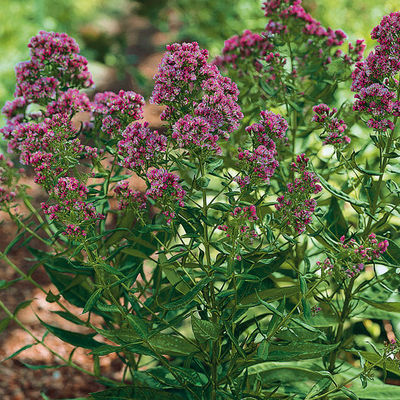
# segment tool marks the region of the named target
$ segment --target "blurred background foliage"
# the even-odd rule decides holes
[[[223,46],[224,40],[246,29],[262,30],[265,24],[265,19],[260,8],[261,0],[237,0],[229,2],[221,0],[86,0],[0,0],[1,7],[0,20],[0,104],[11,98],[15,86],[14,67],[17,62],[27,59],[28,53],[26,45],[30,38],[42,29],[46,30],[63,31],[76,38],[81,47],[83,54],[89,59],[92,71],[101,64],[113,67],[123,68],[131,74],[136,73],[133,69],[126,68],[132,55],[127,58],[125,32],[117,26],[132,13],[145,17],[160,32],[169,32],[173,28],[176,33],[174,40],[181,41],[198,41],[201,46],[209,49],[212,57],[217,55]],[[351,40],[366,38],[370,48],[369,32],[379,21],[383,15],[396,10],[399,0],[382,0],[378,2],[374,0],[303,0],[305,8],[324,24],[336,29],[343,29]]]
[[[105,62],[105,57],[108,52],[112,51],[115,46],[114,42],[118,42],[118,38],[113,38],[107,30],[111,24],[104,23],[104,20],[118,20],[123,12],[127,2],[123,0],[87,0],[83,1],[79,0],[0,0],[1,9],[0,18],[0,104],[11,98],[14,91],[15,83],[14,67],[18,62],[29,59],[27,45],[32,36],[36,35],[40,30],[57,31],[67,32],[77,40],[85,56],[92,61]],[[97,43],[91,43],[90,33],[87,29],[88,24],[93,24],[94,22],[101,25],[103,29],[101,40],[97,40]]]

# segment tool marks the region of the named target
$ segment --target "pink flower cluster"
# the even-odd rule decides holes
[[[351,139],[347,136],[343,134],[347,128],[347,126],[343,120],[337,118],[337,109],[335,108],[330,109],[327,105],[322,103],[313,107],[314,115],[312,120],[325,129],[323,133],[324,139],[323,144],[342,145],[340,144],[350,143]]]
[[[269,184],[270,180],[279,164],[279,162],[275,159],[276,151],[275,143],[270,139],[269,147],[262,145],[260,145],[253,151],[238,149],[238,158],[240,162],[241,169],[246,171],[246,174],[236,178],[235,180],[242,189],[251,183],[255,184],[260,183],[264,183]]]
[[[93,114],[100,123],[101,129],[111,136],[120,134],[120,131],[124,129],[132,122],[142,118],[143,114],[144,98],[140,95],[132,91],[126,91],[120,90],[118,94],[111,92],[97,93],[94,98],[93,105]]]
[[[65,121],[64,115],[56,114],[53,119],[38,123],[33,122],[22,124],[13,131],[9,139],[8,147],[9,151],[20,154],[20,162],[24,165],[31,165],[34,169],[36,173],[35,182],[42,184],[47,188],[51,188],[54,183],[54,178],[60,174],[65,173],[76,164],[80,158],[94,158],[98,157],[97,149],[87,146],[82,145],[79,139],[69,139],[75,132],[70,121]]]
[[[7,119],[11,119],[16,116],[23,116],[25,112],[26,106],[27,108],[27,103],[24,97],[18,97],[11,101],[7,101],[2,109],[2,113]]]
[[[51,118],[56,114],[65,115],[71,117],[78,112],[91,112],[91,104],[89,99],[87,95],[81,92],[77,89],[69,89],[65,92],[61,93],[59,97],[55,100],[49,103],[46,108],[46,116]]]
[[[250,126],[246,127],[246,131],[252,138],[254,144],[258,143],[263,145],[267,147],[271,147],[271,140],[277,141],[278,140],[286,144],[287,140],[286,133],[288,129],[288,123],[281,115],[265,110],[260,113],[261,118],[259,123],[255,123]]]
[[[356,276],[365,269],[365,265],[371,263],[375,260],[380,258],[383,253],[387,251],[389,244],[388,240],[378,241],[375,234],[371,233],[365,241],[361,244],[357,243],[354,237],[347,241],[343,235],[340,239],[340,248],[336,260],[337,258],[336,264],[340,265],[341,272],[344,272],[347,277],[352,278]],[[322,267],[328,274],[332,274],[335,264],[328,257],[322,263],[318,261],[317,265]]]
[[[356,100],[352,108],[356,111],[362,112],[372,115],[371,119],[367,121],[367,125],[372,128],[383,131],[390,129],[394,129],[394,123],[389,119],[391,115],[396,115],[400,106],[400,102],[396,98],[396,93],[387,89],[383,84],[375,83],[365,87],[364,87],[354,96]],[[381,128],[376,129],[377,125]]]
[[[181,148],[185,148],[190,151],[193,151],[194,154],[199,153],[214,153],[220,155],[222,152],[221,148],[217,143],[220,137],[216,134],[213,134],[211,127],[207,120],[201,117],[194,117],[189,114],[187,114],[176,122],[173,126],[172,137]]]
[[[147,199],[146,195],[136,190],[132,190],[129,186],[129,181],[121,181],[115,186],[114,191],[119,201],[118,204],[118,208],[121,210],[131,207],[138,210],[142,210],[147,208]]]
[[[265,58],[265,64],[266,62],[265,71],[267,75],[264,80],[268,83],[272,83],[276,80],[281,76],[285,74],[285,66],[287,61],[285,57],[283,57],[280,53],[276,52],[275,53],[271,52]],[[295,78],[297,77],[297,71],[294,67],[292,70],[292,77]]]
[[[356,62],[360,61],[362,59],[363,53],[366,47],[366,45],[363,39],[358,39],[360,40],[356,40],[356,44],[354,45],[350,42],[348,46],[348,51],[349,55],[345,55],[344,57],[345,61],[353,63]]]
[[[50,220],[59,221],[67,225],[66,231],[64,233],[68,235],[84,237],[87,233],[80,225],[88,226],[93,225],[95,222],[105,218],[102,214],[96,212],[94,205],[85,201],[89,190],[87,187],[74,177],[63,177],[58,179],[57,184],[49,193],[55,204],[50,205],[46,203],[41,204],[43,212],[48,215]]]
[[[152,102],[156,104],[166,104],[181,101],[185,101],[185,97],[193,90],[197,81],[203,77],[207,79],[207,67],[208,51],[205,49],[200,49],[197,42],[180,44],[176,43],[166,46],[166,52],[159,66],[158,73],[154,76],[155,84],[152,96]]]
[[[17,84],[15,96],[23,96],[27,102],[41,103],[46,102],[46,99],[55,99],[56,95],[62,88],[77,87],[90,87],[93,83],[91,75],[87,67],[87,60],[79,54],[79,47],[76,42],[65,33],[60,33],[40,31],[39,34],[33,37],[28,45],[30,49],[31,60],[18,64],[16,68]]]
[[[263,3],[263,9],[266,17],[270,17],[274,23],[266,26],[267,33],[272,28],[272,33],[276,33],[277,29],[275,20],[276,18],[288,24],[295,20],[302,23],[302,32],[314,39],[323,38],[323,46],[330,47],[342,45],[346,36],[344,32],[340,30],[333,30],[330,28],[325,29],[320,22],[316,21],[311,15],[307,13],[301,5],[301,0],[269,0]],[[280,24],[279,27],[279,31],[287,31],[287,26]]]
[[[222,76],[215,65],[207,64],[208,54],[207,50],[200,49],[197,42],[180,44],[176,43],[167,46],[167,51],[159,66],[158,73],[154,76],[155,84],[151,99],[152,103],[167,106],[161,116],[161,120],[166,120],[173,124],[177,122],[187,114],[198,118],[195,125],[209,126],[209,137],[217,135],[221,138],[228,138],[230,133],[238,128],[243,115],[237,102],[239,92],[236,85],[228,78]],[[178,126],[185,125],[186,120],[180,122]],[[199,139],[195,133],[192,138]],[[205,122],[200,122],[201,117]]]
[[[162,168],[158,169],[152,169],[147,172],[147,177],[151,186],[146,192],[146,196],[152,199],[162,205],[175,206],[176,202],[182,208],[185,204],[183,200],[186,193],[178,182],[179,182],[179,176],[172,173]]]
[[[13,202],[16,196],[16,193],[13,191],[9,191],[9,190],[5,188],[0,186],[0,206],[2,209],[5,205],[7,208],[9,204]]]
[[[225,237],[232,238],[235,240],[239,238],[252,241],[258,237],[257,233],[252,227],[253,223],[258,220],[256,206],[252,205],[241,207],[237,206],[230,214],[233,219],[230,221],[229,226],[225,224],[224,225],[220,225],[216,228],[227,233]]]
[[[32,38],[29,44],[31,58],[28,62],[21,63],[16,67],[17,77],[17,87],[14,100],[5,105],[3,112],[8,119],[6,126],[0,130],[8,141],[8,151],[19,153],[21,163],[34,166],[36,174],[35,181],[49,187],[53,186],[55,177],[73,167],[78,159],[84,157],[92,158],[97,157],[97,149],[82,145],[78,139],[73,139],[77,132],[72,123],[71,119],[75,113],[91,111],[91,105],[88,97],[75,88],[89,87],[93,83],[87,68],[87,60],[79,54],[79,48],[75,41],[63,33],[46,32],[41,31],[38,35]],[[27,108],[30,103],[37,103],[47,106],[43,112],[27,113]]]
[[[239,68],[236,62],[238,60],[252,59],[256,70],[260,70],[262,66],[257,59],[262,59],[275,47],[265,36],[252,32],[249,30],[245,30],[242,35],[236,35],[225,41],[222,51],[222,56],[217,56],[213,62],[216,66],[224,67],[228,65],[235,69]]]
[[[363,61],[358,62],[352,75],[352,91],[356,92],[354,106],[354,110],[370,115],[367,125],[377,131],[381,132],[385,132],[389,129],[395,129],[391,117],[395,117],[399,115],[400,104],[397,99],[396,92],[398,83],[395,78],[400,70],[400,47],[398,41],[398,30],[400,26],[400,12],[396,12],[384,17],[379,25],[374,28],[371,33],[371,38],[377,40],[378,44]]]
[[[147,169],[152,166],[156,166],[161,155],[166,151],[167,145],[167,137],[158,133],[158,131],[150,130],[148,121],[141,124],[142,123],[136,122],[130,125],[122,132],[122,138],[118,143],[118,154],[123,158],[120,164],[126,168],[140,172]]]
[[[292,170],[299,175],[299,178],[295,178],[293,182],[287,184],[287,192],[277,198],[278,203],[275,206],[280,219],[290,226],[299,234],[304,232],[307,225],[312,222],[312,215],[315,210],[317,202],[311,196],[320,192],[322,188],[316,175],[308,170],[308,165],[309,159],[303,154],[297,156],[296,162],[292,162]]]

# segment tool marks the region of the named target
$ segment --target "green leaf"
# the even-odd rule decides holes
[[[150,259],[150,257],[141,251],[137,249],[129,248],[124,248],[122,251],[123,253],[131,255],[135,257],[137,257],[143,259]]]
[[[381,302],[375,302],[365,298],[361,298],[362,301],[370,305],[371,306],[385,311],[392,312],[400,313],[400,302],[385,302],[379,303]]]
[[[71,313],[63,311],[51,311],[51,312],[56,314],[65,319],[75,324],[83,326],[86,326],[86,324],[74,315]]]
[[[188,292],[183,296],[179,299],[170,303],[163,305],[164,308],[168,310],[176,310],[183,307],[184,306],[191,302],[197,295],[212,279],[211,277],[207,277],[205,278],[204,278],[199,282]]]
[[[210,206],[209,204],[209,208],[220,211],[230,211],[232,208],[232,206],[226,203],[218,202],[214,203],[213,202]]]
[[[399,264],[400,256],[400,248],[398,244],[397,246],[397,243],[391,239],[386,238],[384,239],[388,240],[389,244],[387,251],[382,254],[382,257],[390,263],[396,266],[400,265]]]
[[[129,344],[142,343],[143,341],[141,337],[139,336],[137,332],[129,328],[113,329],[101,330],[103,329],[96,328],[96,332],[115,343],[124,345]]]
[[[86,314],[85,313],[90,311],[96,304],[97,300],[101,297],[103,289],[102,288],[98,288],[97,290],[93,292],[87,301],[83,309],[82,314]]]
[[[191,320],[192,330],[194,335],[199,342],[210,340],[217,340],[219,336],[219,329],[217,325],[209,321],[203,320],[197,318],[192,315]]]
[[[277,300],[281,299],[284,297],[290,297],[299,293],[299,286],[290,286],[288,287],[284,287],[268,289],[263,290],[253,294],[247,296],[240,300],[240,306],[245,306],[247,307],[251,305],[255,305],[259,304],[258,298],[271,302]]]
[[[304,276],[300,275],[299,277],[300,289],[301,294],[303,294],[303,295],[307,293],[307,287],[306,278],[305,280]]]
[[[350,388],[351,392],[355,393],[353,397],[349,396],[349,398],[357,400],[358,398],[364,400],[396,400],[400,398],[400,387],[395,385],[386,384],[375,377],[374,380],[368,383],[367,387],[363,388],[361,383],[359,381],[353,382]],[[348,394],[347,392],[344,393]]]
[[[260,343],[257,350],[257,356],[264,361],[268,359],[269,352],[270,342],[264,339]]]
[[[353,150],[353,152],[351,156],[351,163],[354,168],[360,172],[361,172],[368,175],[375,176],[379,176],[383,175],[383,173],[378,171],[368,170],[370,169],[365,169],[357,164],[356,158],[356,154]],[[368,167],[368,164],[367,165]]]
[[[306,400],[310,399],[313,397],[318,395],[326,390],[331,385],[332,381],[330,378],[325,377],[320,380],[312,387],[310,391],[307,395],[305,399]]]
[[[80,274],[91,275],[93,274],[93,268],[86,266],[81,263],[75,262],[63,257],[50,257],[46,255],[49,259],[41,260],[39,259],[43,257],[43,255],[39,255],[36,251],[36,257],[38,257],[38,261],[42,261],[45,267],[49,268],[55,271],[67,273],[71,273],[76,272]]]
[[[129,324],[134,330],[140,338],[144,339],[148,337],[149,335],[148,328],[144,320],[138,316],[129,314],[127,317]]]
[[[400,371],[399,362],[389,359],[382,360],[380,355],[379,355],[375,353],[364,351],[350,351],[350,353],[364,357],[366,360],[380,368],[384,369],[393,373],[399,376],[400,376]]]
[[[51,333],[65,342],[71,344],[75,346],[89,349],[93,349],[102,345],[103,344],[93,339],[96,333],[92,334],[84,334],[65,330],[48,324],[43,321],[38,317],[37,317],[43,326]]]
[[[207,377],[203,374],[201,374],[192,369],[177,367],[170,365],[168,369],[164,367],[159,367],[153,368],[147,372],[159,384],[165,387],[171,387],[182,388],[182,383],[192,386],[203,386],[207,381]],[[145,382],[149,384],[150,383],[146,378]],[[178,375],[180,379],[175,378],[176,375]],[[155,384],[152,382],[153,386]]]
[[[2,360],[1,363],[16,356],[22,352],[38,344],[39,343],[33,343],[24,346],[18,350],[13,353],[9,356]]]
[[[342,393],[343,393],[351,400],[359,400],[358,396],[350,390],[345,387],[343,387],[340,389]]]
[[[330,344],[330,345],[314,343],[306,342],[300,342],[291,344],[283,345],[277,345],[273,344],[270,346],[268,360],[273,361],[280,361],[299,360],[308,359],[319,358],[324,355],[329,353],[339,346],[336,344]]]
[[[268,362],[253,365],[248,368],[248,376],[260,376],[265,382],[278,381],[282,382],[301,379],[307,379],[316,381],[324,378],[324,375],[318,371],[321,368],[316,364],[309,362],[276,362],[266,361]]]
[[[105,344],[96,348],[89,353],[94,355],[101,356],[107,355],[111,353],[115,353],[119,352],[123,350],[123,347],[119,346],[114,346]]]
[[[18,312],[27,307],[31,304],[33,300],[31,298],[30,300],[26,300],[22,302],[18,305],[17,306],[13,313],[15,317],[18,313]]]
[[[342,213],[342,209],[339,204],[338,200],[334,197],[331,197],[329,209],[325,217],[327,223],[328,233],[331,233],[335,237],[340,237],[346,234],[348,230],[348,226],[345,218]]]
[[[15,283],[16,283],[23,279],[22,278],[18,278],[10,281],[3,280],[0,280],[0,290],[5,289],[11,286]]]
[[[51,369],[56,369],[68,366],[68,364],[54,365],[34,365],[26,363],[20,360],[19,360],[24,366],[32,370]]]
[[[329,192],[337,198],[341,199],[354,205],[360,207],[369,208],[369,204],[366,202],[355,199],[349,196],[345,193],[336,188],[330,184],[320,175],[313,168],[313,172],[317,175],[320,180],[321,185]]]
[[[196,347],[186,340],[180,337],[169,334],[164,334],[160,333],[155,335],[148,339],[148,343],[159,353],[174,356],[186,356],[199,351]]]
[[[50,289],[46,296],[46,301],[50,303],[52,303],[58,301],[60,298],[61,297],[60,294],[55,295],[55,293],[54,295]]]
[[[211,162],[207,165],[207,168],[208,172],[212,173],[213,172],[218,168],[223,165],[223,161],[222,157]]]
[[[171,266],[166,265],[167,260],[165,254],[160,254],[159,257],[159,264],[168,280],[171,284],[173,286],[180,292],[184,294],[187,294],[190,290],[191,288],[189,284],[185,282],[175,269]]]
[[[167,260],[164,264],[166,265],[170,265],[174,263],[178,260],[185,256],[190,252],[188,251],[183,251],[173,256],[168,259]]]

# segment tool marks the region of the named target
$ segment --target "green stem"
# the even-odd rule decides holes
[[[339,323],[335,337],[335,342],[339,346],[331,353],[329,361],[329,369],[328,367],[329,372],[333,373],[335,369],[336,360],[338,354],[341,349],[339,344],[342,340],[343,333],[345,321],[346,321],[350,313],[351,309],[351,302],[353,294],[352,291],[354,286],[355,278],[352,278],[349,284],[345,290],[345,297],[342,311],[340,315]]]

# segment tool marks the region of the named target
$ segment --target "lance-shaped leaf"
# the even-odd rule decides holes
[[[207,277],[205,278],[204,278],[199,282],[188,292],[183,296],[179,299],[170,303],[163,305],[164,308],[168,310],[176,310],[181,308],[185,306],[193,300],[195,300],[195,298],[199,293],[212,279],[211,277]]]
[[[38,317],[42,325],[51,333],[65,342],[69,343],[77,347],[81,347],[89,349],[93,349],[102,345],[103,344],[93,339],[96,333],[90,334],[84,334],[65,330],[48,324],[43,321]]]
[[[194,335],[199,342],[210,340],[217,340],[219,335],[219,329],[217,325],[209,321],[199,319],[192,315],[191,320],[192,330]]]

